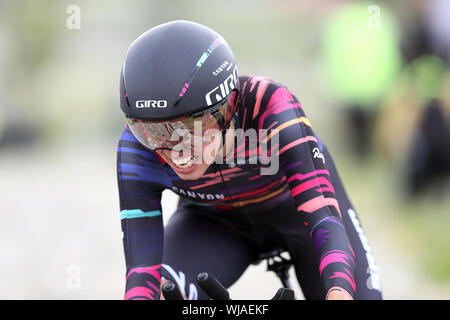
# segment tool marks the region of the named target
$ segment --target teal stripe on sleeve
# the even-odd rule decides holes
[[[135,209],[131,210],[123,210],[120,212],[120,216],[121,220],[125,219],[129,219],[147,217],[152,217],[157,216],[162,214],[160,210],[157,210],[148,212],[144,212],[140,209]]]

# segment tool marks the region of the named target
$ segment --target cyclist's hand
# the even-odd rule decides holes
[[[352,300],[352,297],[346,293],[344,293],[338,290],[331,290],[333,291],[329,292],[326,298],[326,300]]]
[[[163,287],[165,283],[169,282],[170,281],[166,279],[162,279],[161,281],[160,288],[160,300],[166,300],[163,294],[162,287]],[[183,294],[184,301],[185,300],[187,300],[186,296]]]

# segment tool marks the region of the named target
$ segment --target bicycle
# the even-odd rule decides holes
[[[283,287],[279,288],[274,296],[269,300],[295,300],[295,295],[290,285],[289,278],[289,270],[292,264],[291,260],[283,257],[281,254],[285,252],[284,248],[276,247],[276,248],[260,253],[257,259],[251,264],[257,265],[266,259],[267,263],[267,271],[273,271],[281,281]],[[231,300],[228,290],[217,280],[215,276],[207,272],[198,273],[197,279],[197,283],[207,294],[211,300]],[[166,300],[185,300],[176,284],[171,281],[167,281],[162,287],[162,291]]]
[[[276,247],[260,253],[257,259],[251,264],[257,265],[266,259],[267,265],[267,271],[273,271],[277,276],[280,280],[284,288],[292,289],[289,279],[289,272],[290,268],[293,264],[291,260],[283,257],[282,254],[286,252],[285,248],[280,247]]]

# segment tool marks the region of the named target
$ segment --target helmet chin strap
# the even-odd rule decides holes
[[[226,137],[227,131],[232,125],[232,121],[233,123],[235,119],[235,116],[233,116],[233,117],[228,123],[224,130],[221,131],[222,142],[223,142],[220,147],[218,151],[217,150],[218,155],[221,151],[222,153],[222,159],[227,156],[227,154],[223,155],[223,150],[225,146],[226,148]],[[234,123],[233,124],[233,129],[234,127]],[[227,151],[229,150],[224,150]]]

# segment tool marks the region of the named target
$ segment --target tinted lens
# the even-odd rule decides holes
[[[190,135],[189,130],[182,121],[157,123],[153,123],[145,122],[133,119],[128,119],[128,124],[130,129],[138,141],[148,148],[152,150],[159,148],[171,148],[187,139],[185,137]]]
[[[225,103],[211,107],[207,110],[195,115],[172,121],[157,122],[145,121],[127,118],[128,125],[133,134],[139,142],[151,150],[155,150],[159,148],[166,148],[171,149],[181,143],[195,145],[201,144],[204,140],[209,141],[210,137],[224,130],[233,117],[236,107],[231,105],[227,100]]]

